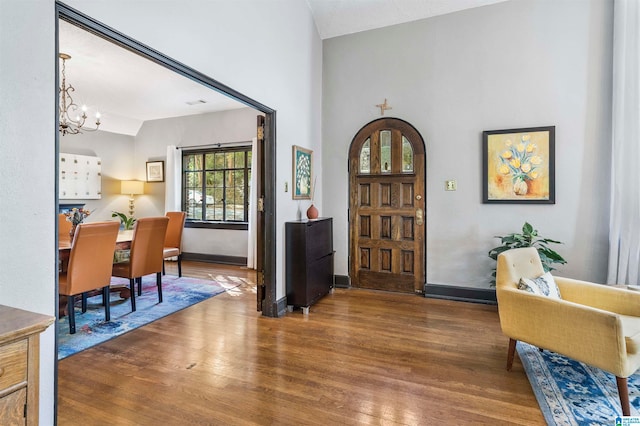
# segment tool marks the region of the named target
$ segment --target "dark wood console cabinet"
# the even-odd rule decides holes
[[[287,303],[290,311],[294,307],[303,307],[303,314],[308,314],[308,307],[332,290],[334,277],[332,225],[332,218],[320,218],[315,220],[309,220],[286,222],[285,226],[286,236],[285,244],[286,250],[286,281]]]

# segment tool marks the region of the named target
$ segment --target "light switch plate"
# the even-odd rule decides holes
[[[445,183],[445,190],[448,191],[456,191],[457,189],[457,182],[454,180],[446,180]]]

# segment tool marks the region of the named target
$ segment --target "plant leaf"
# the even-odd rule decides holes
[[[495,238],[500,238],[502,245],[489,250],[488,255],[491,259],[496,260],[499,254],[503,252],[514,248],[531,247],[535,247],[538,251],[543,268],[547,272],[555,270],[553,264],[567,264],[566,260],[558,253],[549,247],[549,244],[563,244],[562,242],[548,238],[544,238],[540,237],[537,230],[529,223],[525,222],[522,228],[522,233],[513,233],[502,236],[495,236]],[[495,278],[496,272],[494,267],[492,273],[491,287],[495,286]]]

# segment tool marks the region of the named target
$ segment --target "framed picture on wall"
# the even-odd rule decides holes
[[[555,126],[488,131],[483,131],[483,203],[514,203],[555,204]]]
[[[59,155],[59,199],[63,200],[96,199],[101,199],[101,183],[102,179],[101,170],[101,159],[98,157],[61,153]]]
[[[146,178],[147,182],[164,182],[164,161],[150,161],[146,163]]]
[[[311,199],[312,189],[311,179],[312,173],[312,155],[313,151],[294,145],[293,148],[293,174],[292,178],[293,182],[293,190],[292,195],[293,199]]]

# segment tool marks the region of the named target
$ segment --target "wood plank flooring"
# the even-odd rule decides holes
[[[255,311],[255,273],[244,268],[184,261],[183,274],[204,278],[210,276],[224,284],[240,284],[237,288],[59,362],[58,401],[58,425],[380,425],[544,425],[544,420],[518,357],[511,372],[505,370],[508,339],[501,334],[496,306],[429,299],[418,296],[354,289],[338,289],[311,307],[308,317],[297,310],[279,319],[265,318]],[[175,274],[175,265],[168,265],[167,274]]]

